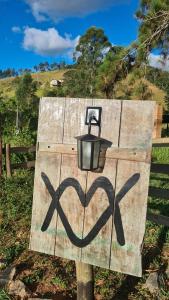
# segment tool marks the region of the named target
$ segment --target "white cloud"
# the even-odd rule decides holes
[[[18,26],[13,26],[11,30],[15,33],[21,33],[21,28]]]
[[[76,39],[71,39],[71,36],[66,34],[62,37],[55,28],[49,28],[48,30],[44,31],[39,29],[27,27],[24,31],[24,38],[23,45],[24,49],[46,56],[53,56],[69,54],[72,49],[74,49],[78,42],[79,38],[79,37],[74,38]]]
[[[118,5],[122,3],[131,3],[131,0],[77,0],[24,0],[30,7],[34,16],[35,17],[37,21],[43,21],[48,17],[55,21],[59,21],[61,19],[68,17],[79,17],[87,15],[98,11],[107,9],[113,5]]]
[[[160,69],[164,70],[165,71],[169,71],[169,56],[165,61],[161,55],[156,55],[151,53],[149,56],[149,62],[150,66]]]

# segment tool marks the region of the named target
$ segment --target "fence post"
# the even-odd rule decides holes
[[[2,140],[1,131],[0,134],[0,179],[2,176]]]
[[[80,262],[76,262],[76,268],[77,286],[77,300],[93,300],[94,298],[94,281],[93,270],[93,266]]]
[[[10,178],[11,176],[11,170],[10,155],[10,144],[6,144],[6,170],[7,178]]]
[[[2,119],[1,121],[2,117],[0,113],[0,177],[2,177]]]

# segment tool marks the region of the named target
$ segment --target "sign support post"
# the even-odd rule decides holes
[[[94,283],[93,266],[91,265],[80,262],[76,262],[76,267],[77,285],[77,300],[93,300],[94,298]]]

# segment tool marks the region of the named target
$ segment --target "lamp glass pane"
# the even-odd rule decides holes
[[[81,141],[79,140],[77,140],[77,144],[78,156],[78,167],[81,168]]]
[[[82,144],[82,168],[88,170],[90,170],[91,156],[91,148],[92,144],[91,142],[83,141]]]
[[[100,148],[100,143],[101,145],[100,141],[95,142],[97,141],[94,142],[94,146],[93,161],[93,169],[97,169],[98,167],[99,162]]]

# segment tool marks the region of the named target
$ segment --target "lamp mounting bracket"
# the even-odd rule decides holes
[[[91,125],[98,126],[100,126],[101,122],[101,119],[102,107],[95,107],[89,106],[91,107],[87,107],[86,111],[86,115],[85,124],[88,125],[89,125],[89,121],[91,120]]]

